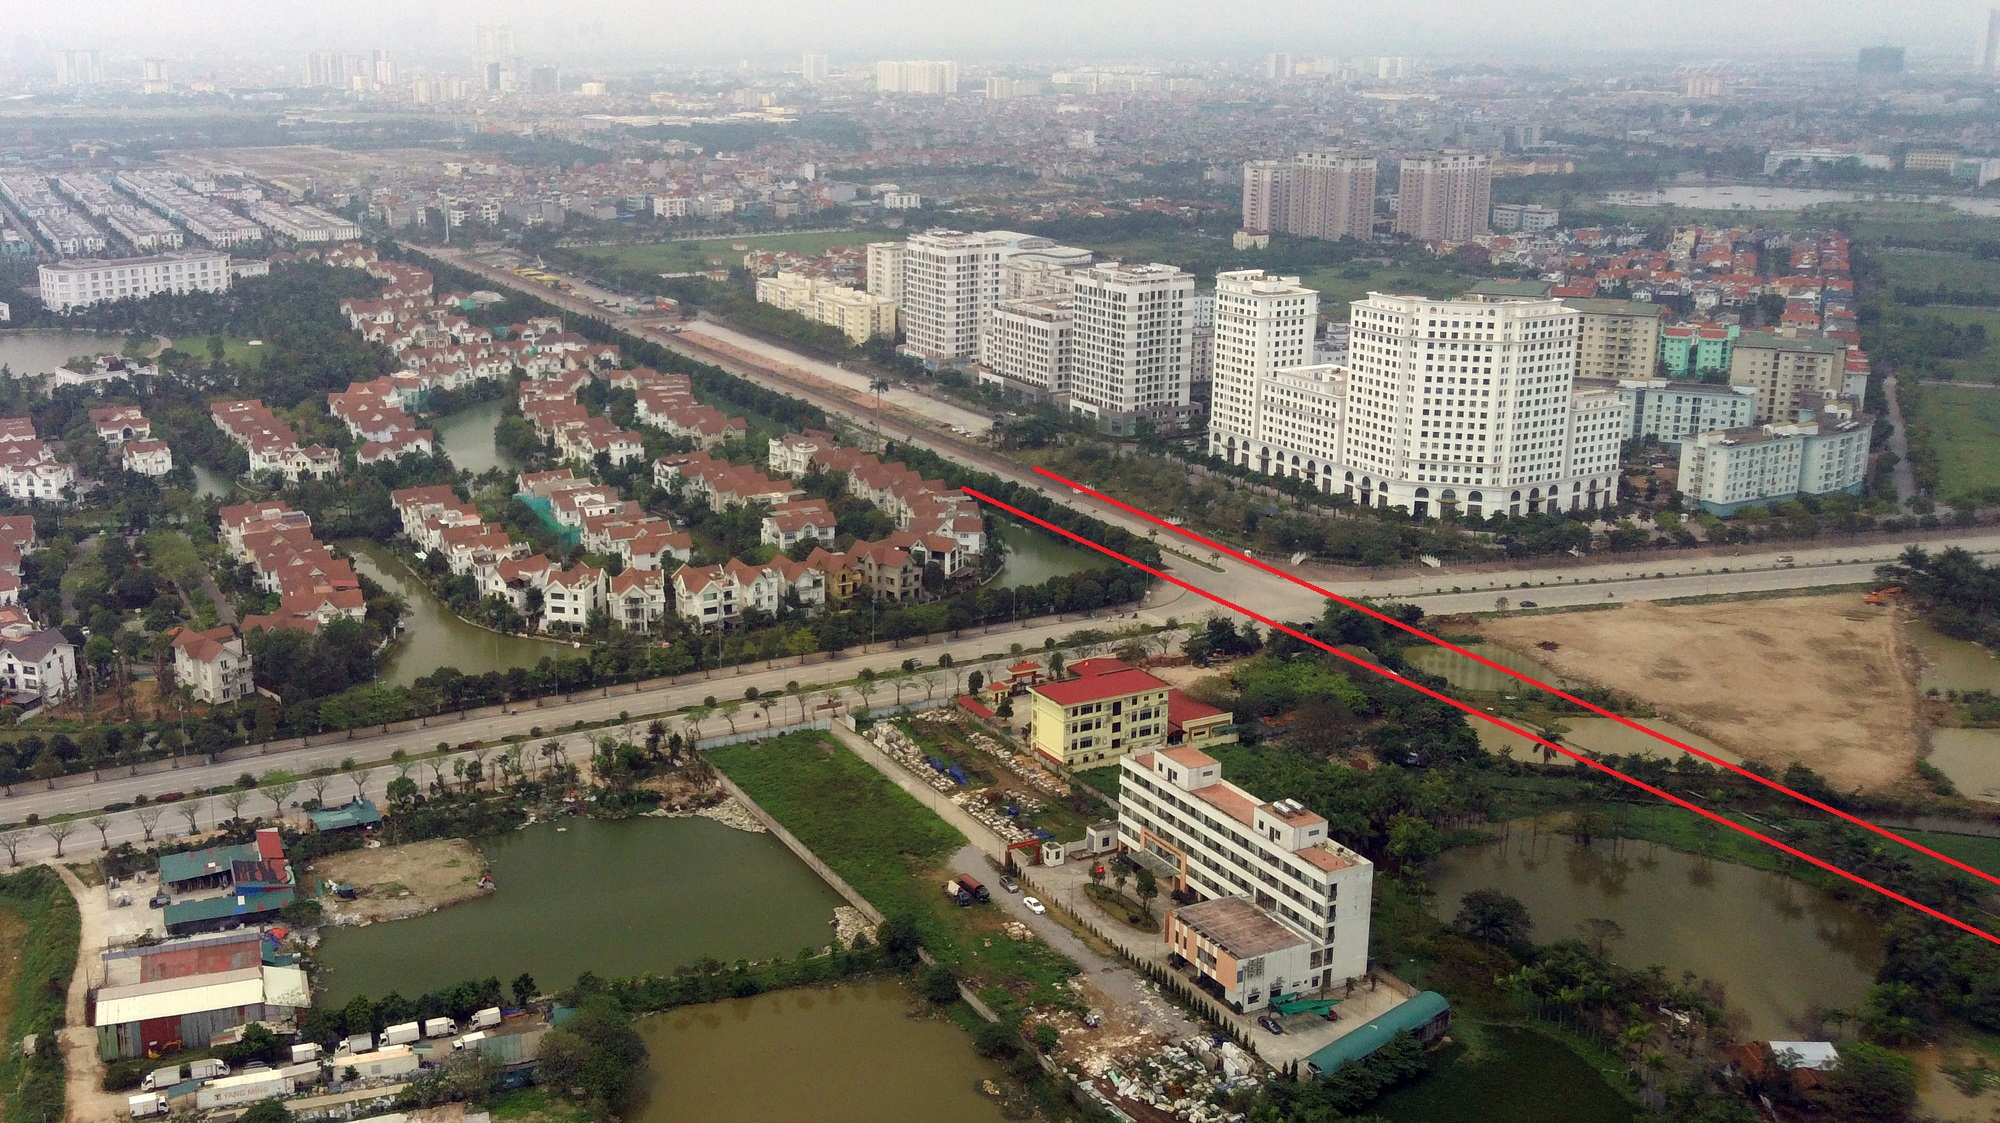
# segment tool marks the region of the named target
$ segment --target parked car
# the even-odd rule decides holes
[[[1003,890],[1010,893],[1016,893],[1020,892],[1019,884],[1009,876],[1003,876],[999,878],[999,883]]]
[[[1533,608],[1538,607],[1538,602],[1531,600],[1522,600],[1518,602],[1518,607],[1523,608]]]
[[[1036,898],[1031,896],[1023,898],[1023,905],[1030,911],[1038,915],[1046,914],[1046,907]]]
[[[1258,1017],[1257,1021],[1260,1026],[1272,1034],[1281,1036],[1285,1031],[1275,1018],[1266,1015]]]

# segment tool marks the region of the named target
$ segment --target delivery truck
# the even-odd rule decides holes
[[[418,1022],[413,1021],[389,1026],[382,1033],[382,1042],[385,1046],[407,1044],[415,1042],[422,1036]]]

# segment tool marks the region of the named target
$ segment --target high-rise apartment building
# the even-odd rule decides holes
[[[1128,435],[1139,420],[1177,422],[1185,418],[1189,401],[1189,366],[1192,348],[1194,277],[1190,274],[1165,264],[1134,265],[1115,262],[1097,265],[1073,276],[1069,406],[1072,413],[1091,418],[1104,431]]]
[[[902,93],[926,95],[943,95],[957,93],[959,80],[958,63],[949,61],[907,60],[903,61],[882,61],[877,63],[877,93]]]
[[[1377,159],[1330,150],[1301,152],[1289,161],[1251,161],[1244,165],[1243,228],[1256,234],[1275,231],[1330,240],[1348,236],[1363,241],[1373,238]]]
[[[1980,72],[1988,76],[2000,76],[2000,8],[1990,9],[1982,50],[1980,56]]]
[[[1758,387],[1758,422],[1793,416],[1807,402],[1807,396],[1835,396],[1843,392],[1845,379],[1845,350],[1839,342],[1818,336],[1794,337],[1762,332],[1744,332],[1737,337],[1730,352],[1729,384]]]
[[[938,363],[952,363],[975,357],[987,315],[999,301],[1000,266],[1009,249],[1008,238],[992,233],[971,233],[949,230],[932,230],[909,237],[904,250],[901,300],[907,349],[919,358]]]
[[[538,95],[555,95],[561,93],[561,85],[558,67],[545,65],[532,68],[529,73],[529,92]]]
[[[55,55],[57,86],[72,87],[101,84],[105,79],[102,55],[99,50],[81,50],[62,50]]]
[[[816,84],[827,79],[830,73],[827,55],[819,53],[805,53],[802,57],[802,80],[808,84]]]
[[[392,89],[400,85],[398,68],[394,59],[386,49],[376,49],[371,53],[370,62],[373,84],[376,89]]]
[[[980,335],[978,378],[982,384],[1020,393],[1038,401],[1050,395],[1069,393],[1071,364],[1072,303],[1068,299],[1041,298],[1005,301],[989,315],[987,327]]]
[[[869,294],[902,304],[903,278],[906,242],[895,241],[871,243],[867,245],[866,278],[866,290]]]
[[[1424,241],[1458,242],[1488,231],[1491,202],[1491,163],[1487,155],[1458,152],[1448,152],[1425,156],[1402,159],[1394,230]]]
[[[337,52],[310,52],[305,56],[303,72],[303,84],[309,87],[342,88],[347,87],[347,72],[344,57]]]
[[[1212,381],[1210,393],[1209,452],[1232,463],[1251,464],[1251,449],[1256,442],[1259,382],[1277,370],[1311,364],[1319,293],[1300,284],[1297,276],[1276,276],[1254,269],[1218,273],[1214,298]]]
[[[171,92],[171,83],[168,60],[159,58],[149,58],[142,61],[142,93],[148,95],[157,95]]]
[[[1280,81],[1290,79],[1296,72],[1294,58],[1289,52],[1276,52],[1266,56],[1265,65],[1265,76],[1267,80]]]
[[[1579,325],[1576,376],[1587,378],[1626,379],[1652,378],[1657,363],[1664,309],[1655,303],[1622,300],[1568,299],[1565,303],[1579,314]]]

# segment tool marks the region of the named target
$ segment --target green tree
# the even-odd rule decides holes
[[[292,1115],[280,1099],[261,1100],[251,1106],[239,1117],[239,1123],[291,1123]]]
[[[878,930],[877,939],[888,962],[895,966],[907,966],[918,961],[918,951],[921,946],[921,936],[914,919],[904,913],[887,916]]]
[[[1528,909],[1520,900],[1502,892],[1488,889],[1479,889],[1466,893],[1452,923],[1453,929],[1462,935],[1513,950],[1523,949],[1528,946],[1533,925]]]
[[[1917,1073],[1914,1065],[1909,1059],[1880,1046],[1857,1042],[1841,1045],[1839,1063],[1825,1078],[1824,1093],[1832,1117],[1846,1123],[1903,1123],[1910,1118],[1917,1099]]]
[[[570,1019],[544,1036],[538,1071],[544,1083],[570,1097],[586,1103],[600,1116],[617,1112],[631,1101],[645,1066],[647,1051],[644,1041],[631,1026],[630,1016],[609,997],[598,996],[587,999]]]
[[[511,988],[512,992],[518,1006],[526,1007],[539,992],[533,976],[527,972],[523,972],[512,981]]]
[[[1156,877],[1151,869],[1143,865],[1138,867],[1136,875],[1135,891],[1145,911],[1150,915],[1150,903],[1160,894]]]
[[[917,991],[929,1001],[939,1005],[947,1005],[959,999],[958,980],[950,969],[941,965],[930,965],[918,974]]]

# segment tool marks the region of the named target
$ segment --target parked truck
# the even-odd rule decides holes
[[[973,903],[972,893],[967,892],[956,880],[947,880],[942,887],[944,894],[961,906],[968,906]]]
[[[497,1006],[478,1010],[473,1014],[471,1024],[474,1029],[484,1029],[499,1026],[503,1019],[502,1010]]]
[[[299,1064],[317,1061],[320,1055],[320,1047],[318,1043],[308,1042],[292,1045],[290,1049],[291,1060],[295,1064]]]
[[[182,1066],[177,1064],[154,1070],[141,1081],[141,1088],[146,1091],[164,1090],[180,1082],[182,1078]]]
[[[423,1020],[423,1037],[428,1038],[437,1038],[451,1036],[457,1032],[457,1025],[449,1018],[440,1017]]]
[[[167,1109],[166,1097],[160,1093],[148,1092],[128,1097],[128,1112],[134,1119],[166,1113]]]
[[[985,903],[991,900],[990,891],[979,881],[968,875],[959,875],[956,879],[958,884],[963,891],[970,894],[975,901]]]
[[[452,1048],[457,1051],[476,1047],[479,1042],[484,1040],[489,1036],[482,1030],[469,1033],[453,1042]]]
[[[386,1046],[407,1044],[415,1042],[422,1036],[419,1023],[414,1021],[387,1026],[382,1035],[382,1043]]]
[[[360,1033],[343,1038],[337,1049],[337,1055],[365,1054],[374,1050],[375,1040],[371,1033]]]
[[[203,1059],[192,1062],[189,1066],[190,1078],[197,1080],[211,1080],[231,1075],[228,1063],[218,1059]]]

